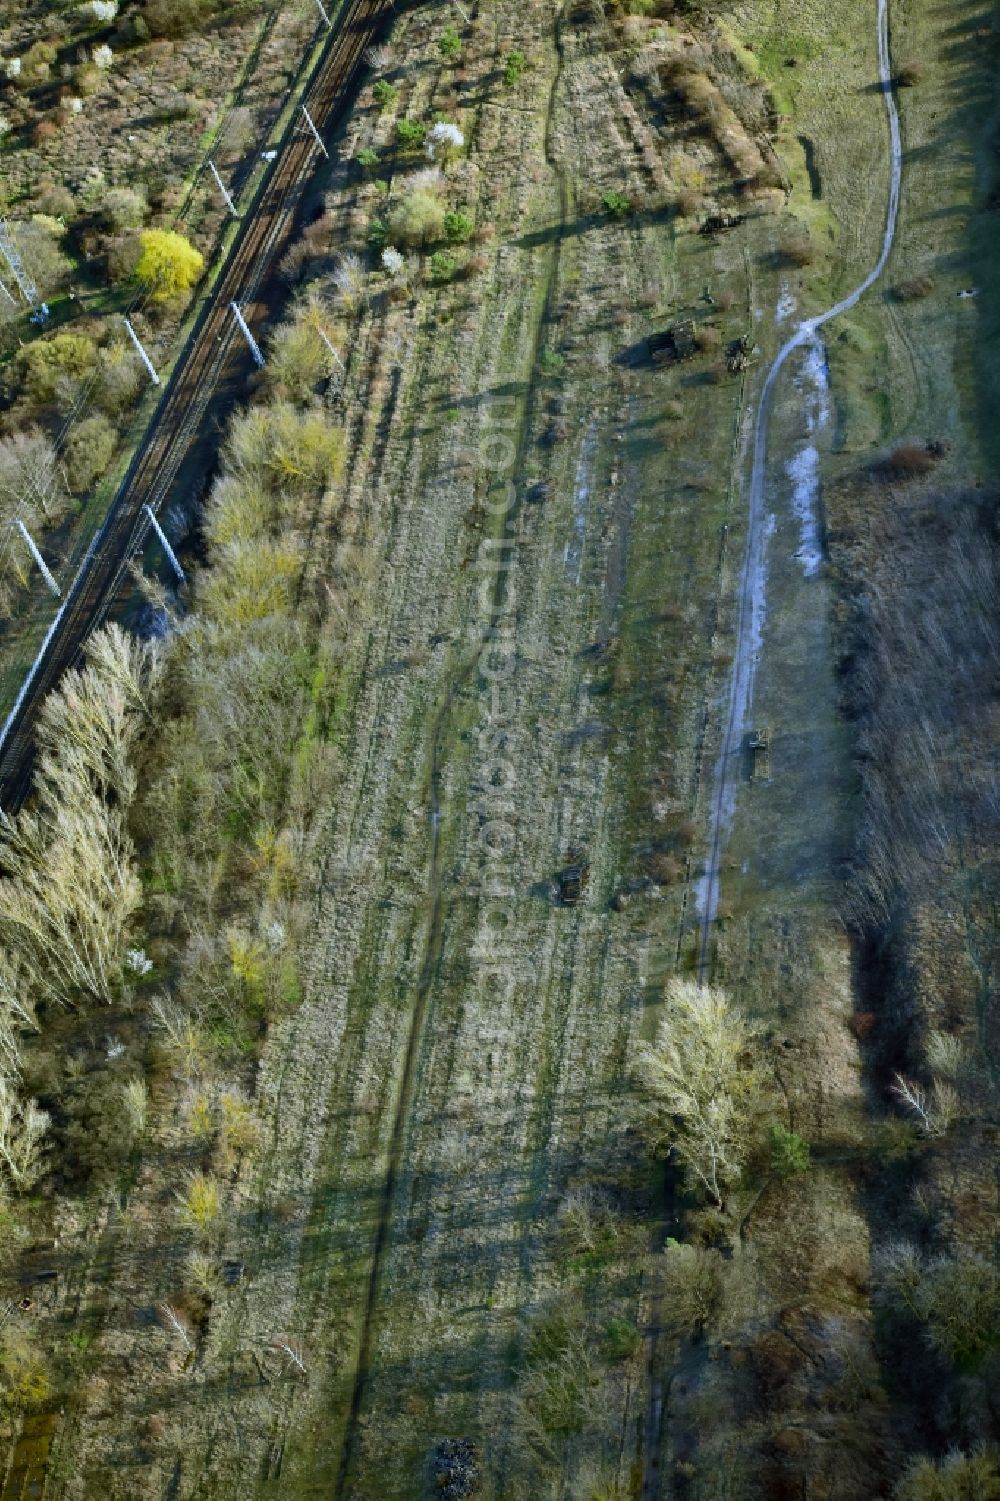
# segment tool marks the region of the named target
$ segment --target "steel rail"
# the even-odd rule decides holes
[[[0,805],[9,813],[22,806],[30,792],[34,753],[34,726],[41,700],[78,659],[88,636],[106,617],[135,555],[151,528],[143,507],[158,511],[189,455],[208,406],[224,379],[243,377],[249,360],[235,341],[229,303],[253,297],[270,276],[291,239],[305,189],[312,176],[318,149],[312,137],[301,135],[298,119],[291,117],[278,156],[264,176],[241,225],[215,291],[199,315],[147,427],[145,438],[130,465],[99,529],[89,543],[5,724],[0,729]],[[383,0],[352,0],[336,25],[303,94],[321,130],[336,121],[359,71],[364,50],[375,41],[389,13]]]

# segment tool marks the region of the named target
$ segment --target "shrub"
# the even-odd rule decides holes
[[[82,494],[90,490],[97,478],[106,470],[114,455],[117,435],[114,428],[104,415],[93,415],[76,424],[71,430],[64,449],[63,463],[69,487],[73,494]]]
[[[98,380],[93,391],[93,398],[102,411],[112,417],[123,411],[133,400],[145,376],[141,364],[131,348],[119,343],[101,351]]]
[[[527,65],[526,55],[522,51],[514,50],[507,54],[505,62],[504,80],[506,84],[513,85],[518,81]]]
[[[110,229],[116,232],[141,227],[149,210],[144,190],[126,187],[116,187],[109,190],[105,196],[101,208],[101,214],[104,221]]]
[[[415,189],[409,193],[393,211],[389,222],[393,239],[407,245],[422,245],[441,238],[444,230],[445,211],[444,206],[437,194],[429,189]]]
[[[772,1123],[768,1132],[768,1142],[771,1171],[783,1178],[794,1176],[807,1170],[810,1165],[810,1149],[808,1143],[797,1133],[784,1127],[781,1123]]]
[[[48,78],[52,64],[57,60],[57,48],[50,43],[39,40],[20,58],[19,78],[26,82],[43,82]]]
[[[813,263],[815,259],[815,248],[807,236],[799,236],[788,240],[782,248],[782,257],[787,265],[803,268]]]
[[[444,59],[449,62],[456,62],[461,55],[462,43],[459,34],[453,25],[449,25],[440,38],[438,45],[439,51]]]
[[[94,1069],[75,1080],[64,1090],[54,1131],[54,1157],[63,1178],[91,1189],[109,1186],[123,1171],[136,1138],[130,1104],[123,1087],[124,1082],[107,1067]]]
[[[455,274],[456,264],[454,256],[449,252],[442,250],[436,252],[431,256],[430,265],[430,273],[432,281],[443,284],[451,280]]]
[[[44,1406],[51,1396],[51,1381],[48,1368],[41,1352],[23,1335],[14,1329],[4,1330],[0,1347],[0,1389],[4,1406],[15,1411],[30,1411]]]
[[[294,401],[305,402],[326,373],[330,357],[317,329],[313,324],[302,318],[279,326],[272,339],[267,368],[269,380],[284,391]]]
[[[221,1211],[221,1204],[218,1185],[214,1178],[202,1172],[196,1172],[192,1176],[184,1193],[178,1195],[179,1214],[182,1224],[203,1238],[209,1235],[218,1221]]]
[[[610,1361],[620,1361],[630,1358],[640,1347],[641,1337],[635,1324],[628,1319],[617,1317],[611,1320],[604,1331],[603,1350],[606,1359]]]
[[[914,443],[905,443],[897,446],[885,461],[884,467],[889,476],[901,480],[913,479],[927,474],[933,469],[935,460],[925,445]]]
[[[623,219],[632,213],[632,205],[630,199],[625,195],[616,190],[610,190],[602,195],[602,206],[611,218]]]
[[[894,289],[894,295],[897,301],[904,303],[924,298],[934,290],[934,280],[928,275],[919,275],[904,280],[896,285]]]
[[[214,7],[211,0],[145,0],[143,18],[150,34],[155,37],[175,37],[184,35],[196,29],[211,12]]]
[[[917,1321],[928,1344],[950,1362],[970,1365],[985,1356],[1000,1341],[1000,1278],[994,1263],[973,1255],[924,1257],[910,1243],[896,1242],[883,1249],[877,1265],[880,1296],[898,1314]]]
[[[462,211],[450,211],[445,214],[443,222],[445,235],[449,242],[455,244],[463,243],[469,240],[473,231],[473,222],[470,216]]]
[[[397,100],[399,93],[398,87],[384,79],[380,79],[373,86],[373,97],[383,110]]]
[[[413,150],[422,145],[427,132],[427,126],[420,122],[403,119],[396,122],[396,135],[401,146],[407,150]]]
[[[699,1334],[717,1319],[723,1300],[723,1262],[717,1252],[668,1238],[665,1243],[661,1271],[665,1309],[670,1331],[675,1337],[685,1338]]]
[[[141,251],[134,275],[139,284],[150,291],[156,300],[166,300],[192,287],[200,276],[204,263],[203,256],[185,237],[173,231],[150,229],[142,232],[139,238]]]
[[[42,405],[55,402],[61,383],[67,378],[78,379],[90,373],[97,363],[97,350],[93,340],[85,334],[62,333],[31,343],[20,352],[19,359],[25,391],[31,400]]]
[[[368,147],[364,147],[357,152],[356,159],[366,173],[372,171],[378,166],[379,160],[379,154],[374,148]]]
[[[683,188],[678,194],[675,201],[676,211],[680,217],[688,219],[696,217],[700,214],[704,205],[704,198],[695,188]]]
[[[899,68],[895,76],[896,87],[912,87],[923,81],[926,75],[926,69],[922,63],[915,61],[910,61]]]
[[[995,1501],[1000,1495],[1000,1460],[995,1451],[984,1450],[968,1455],[954,1449],[941,1461],[925,1457],[914,1459],[893,1492],[894,1501]]]

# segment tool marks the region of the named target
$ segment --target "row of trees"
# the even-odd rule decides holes
[[[86,999],[109,1003],[121,986],[132,921],[141,903],[141,888],[127,821],[137,786],[132,752],[144,721],[157,668],[154,655],[115,625],[94,636],[84,668],[70,672],[46,700],[39,717],[35,804],[0,827],[0,1052],[0,1153],[10,1178],[20,1186],[31,1176],[43,1121],[36,1108],[18,1098],[21,1034],[35,1025],[38,1006],[73,1006]]]

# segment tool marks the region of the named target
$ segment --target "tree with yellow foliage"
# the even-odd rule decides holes
[[[155,300],[167,300],[192,287],[197,281],[203,269],[204,257],[184,236],[173,231],[157,229],[146,229],[139,235],[141,253],[133,274],[140,285],[151,291]]]

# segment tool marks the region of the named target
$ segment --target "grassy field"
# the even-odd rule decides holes
[[[844,555],[857,477],[902,436],[949,440],[936,477],[969,486],[989,471],[978,403],[996,368],[976,337],[992,328],[987,233],[968,219],[974,161],[968,127],[985,71],[971,21],[913,5],[892,20],[894,54],[933,59],[924,82],[900,95],[907,150],[900,235],[884,283],[785,376],[771,426],[767,597],[753,714],[770,732],[770,773],[742,786],[725,864],[713,974],[763,1025],[781,1089],[777,1119],[810,1142],[812,1170],[787,1180],[765,1170],[735,1196],[729,1223],[678,1191],[635,1134],[630,1070],[639,1042],[655,1035],[664,981],[697,963],[694,887],[704,862],[705,803],[728,679],[750,423],[768,360],[790,326],[855,286],[879,253],[886,187],[884,105],[876,90],[874,17],[848,1],[763,0],[728,10],[712,55],[733,88],[764,79],[782,116],[774,145],[791,194],[760,194],[739,229],[711,237],[663,201],[697,181],[706,211],[733,206],[731,179],[709,134],[664,107],[641,50],[687,48],[683,27],[633,17],[620,26],[500,1],[460,29],[461,61],[442,61],[443,13],[417,8],[397,20],[392,40],[399,97],[380,113],[367,86],[340,136],[330,183],[331,250],[361,249],[380,194],[353,159],[370,145],[397,193],[394,118],[457,117],[472,148],[446,170],[447,191],[480,225],[478,275],[392,297],[377,279],[353,321],[342,396],[349,446],[345,488],[318,503],[306,579],[333,579],[346,548],[370,549],[371,578],[354,599],[331,735],[336,791],[314,816],[307,853],[302,1005],[270,1029],[254,1081],[263,1146],[228,1185],[220,1259],[241,1270],[216,1296],[207,1333],[190,1361],[155,1319],[183,1283],[186,1249],[166,1209],[191,1151],[186,1100],[168,1095],[143,1174],[130,1193],[130,1236],[104,1201],[65,1206],[58,1232],[76,1267],[38,1314],[45,1341],[88,1329],[88,1374],[55,1439],[48,1490],[54,1496],[414,1498],[439,1492],[464,1444],[481,1497],[886,1495],[912,1435],[887,1394],[871,1313],[871,1251],[883,1228],[870,1165],[873,1078],[852,1030],[856,974],[843,916],[861,797],[838,673],[840,630],[862,548]],[[703,1337],[674,1338],[663,1277],[665,1235],[727,1258],[725,1308]],[[692,362],[656,369],[645,356],[647,335],[689,317],[705,345]],[[745,371],[719,369],[725,345],[747,332],[757,349]],[[916,303],[893,300],[893,285],[929,272],[935,290]],[[607,192],[629,194],[637,211],[617,219],[601,205]],[[814,257],[797,267],[786,247],[805,232]],[[520,78],[500,82],[512,51],[526,55]]]

